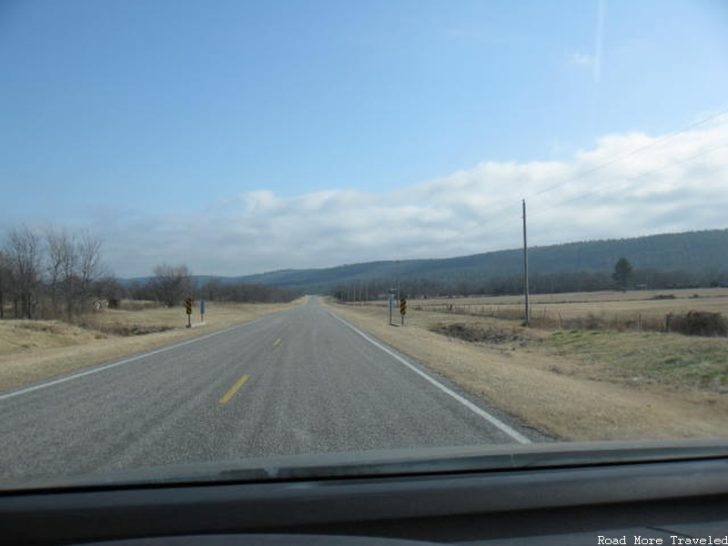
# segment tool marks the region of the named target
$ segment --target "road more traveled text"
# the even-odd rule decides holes
[[[721,536],[689,537],[674,535],[670,535],[669,539],[658,537],[653,537],[638,535],[633,535],[628,538],[627,535],[617,536],[613,536],[597,535],[597,546],[626,545],[631,545],[635,546],[642,545],[667,545],[690,546],[728,546],[728,535]]]

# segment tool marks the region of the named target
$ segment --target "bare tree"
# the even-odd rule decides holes
[[[84,234],[78,242],[76,248],[78,259],[78,269],[79,291],[82,298],[87,298],[90,293],[92,283],[103,275],[104,271],[101,262],[101,241],[93,237],[89,234]]]
[[[215,301],[221,297],[224,288],[221,280],[217,278],[212,278],[207,281],[201,288],[201,297],[210,301]]]
[[[93,283],[104,275],[105,271],[101,263],[101,241],[87,233],[83,233],[79,239],[72,239],[68,242],[66,258],[63,263],[62,283],[66,308],[66,312],[70,318],[76,313],[81,312],[89,303],[92,293]]]
[[[121,299],[125,297],[128,292],[127,288],[115,278],[112,276],[104,276],[94,281],[92,288],[92,296],[99,298],[105,298],[108,302],[109,308],[116,308],[119,306]]]
[[[177,305],[181,299],[187,295],[191,294],[192,288],[192,282],[190,273],[186,265],[173,266],[165,264],[161,264],[154,268],[154,279],[150,281],[154,293],[157,300],[170,307]]]
[[[0,250],[0,320],[5,318],[4,308],[5,306],[5,297],[12,289],[12,266],[8,255],[4,252]]]
[[[61,296],[67,297],[71,295],[72,291],[68,285],[75,274],[76,256],[74,237],[68,235],[65,231],[57,232],[51,230],[46,233],[46,239],[48,286],[50,292],[51,304],[54,316],[58,314],[58,301]],[[68,300],[65,304],[68,308]]]
[[[29,319],[32,318],[37,297],[36,290],[40,280],[41,258],[41,242],[39,236],[26,226],[14,230],[9,232],[7,251],[9,255],[16,287],[17,295],[20,299],[21,315]]]

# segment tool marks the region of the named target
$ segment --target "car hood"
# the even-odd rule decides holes
[[[0,482],[0,491],[125,487],[130,486],[150,486],[166,484],[243,483],[321,479],[333,479],[495,471],[622,464],[714,458],[728,458],[728,439],[645,441],[633,442],[565,442],[518,445],[443,447],[261,457],[186,464],[178,464],[122,469],[109,469],[83,475],[11,482]]]

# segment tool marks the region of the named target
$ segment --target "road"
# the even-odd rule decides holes
[[[449,384],[335,316],[313,297],[304,305],[220,332],[130,359],[126,359],[19,390],[0,393],[0,482],[50,478],[156,465],[179,464],[260,456],[438,446],[526,443],[533,434]]]

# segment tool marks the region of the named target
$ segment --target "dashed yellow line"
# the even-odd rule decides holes
[[[282,340],[279,336],[273,343],[273,346],[276,347],[282,342]]]
[[[227,404],[230,400],[245,383],[249,380],[249,375],[243,375],[225,394],[223,397],[218,400],[219,404]]]

